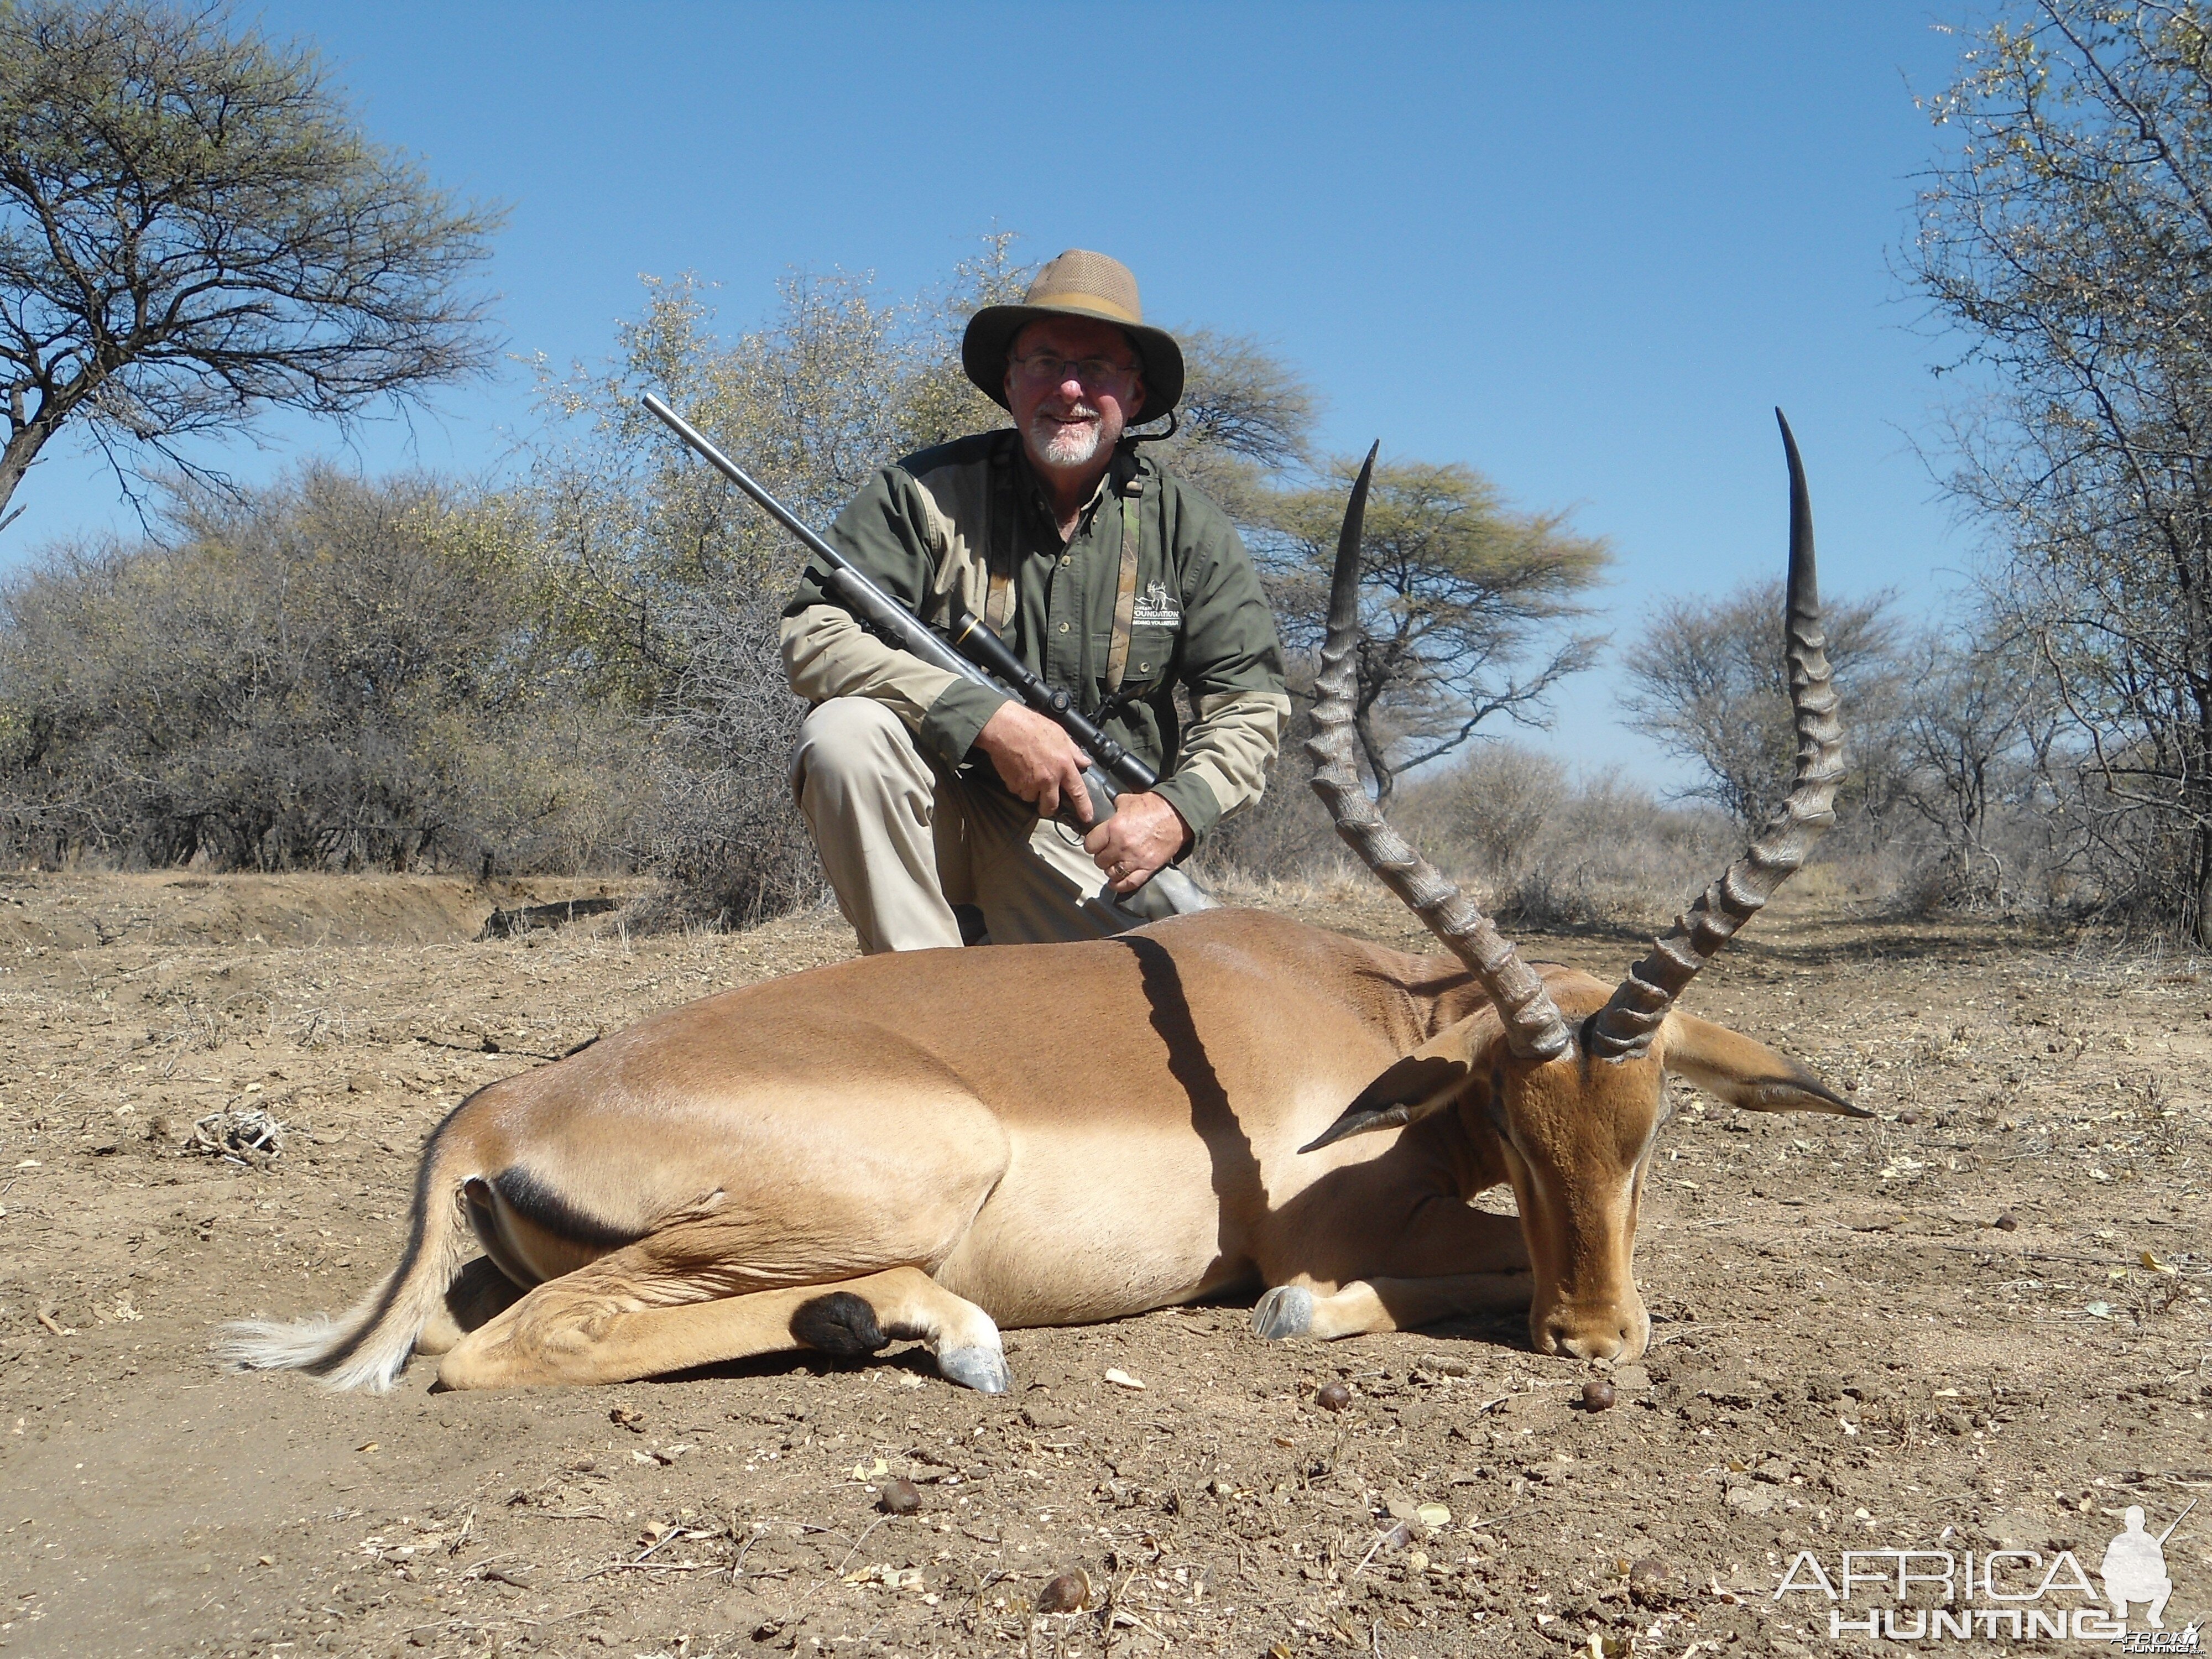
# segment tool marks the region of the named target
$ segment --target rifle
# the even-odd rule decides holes
[[[1159,781],[1157,772],[1077,708],[1066,690],[1048,685],[963,606],[956,606],[950,619],[951,643],[928,628],[825,539],[819,536],[659,397],[648,392],[642,405],[796,538],[825,568],[826,584],[864,623],[899,647],[936,667],[1019,701],[1060,726],[1093,762],[1083,773],[1096,824],[1110,816],[1121,792],[1152,790]],[[1170,865],[1154,872],[1149,881],[1177,915],[1219,907],[1190,877]],[[1063,805],[1060,821],[1080,829],[1069,807]]]

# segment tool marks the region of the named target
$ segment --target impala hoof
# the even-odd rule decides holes
[[[1006,1393],[1011,1385],[1011,1374],[1001,1350],[973,1346],[945,1351],[937,1356],[940,1372],[945,1378],[985,1394],[995,1395]]]
[[[1281,1340],[1309,1334],[1312,1327],[1315,1298],[1308,1289],[1285,1285],[1267,1291],[1257,1303],[1253,1312],[1254,1329],[1267,1340]]]

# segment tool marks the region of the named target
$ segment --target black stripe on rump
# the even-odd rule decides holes
[[[618,1249],[644,1237],[644,1231],[618,1228],[577,1208],[557,1189],[523,1166],[511,1166],[489,1178],[500,1198],[518,1217],[553,1237],[602,1250]]]

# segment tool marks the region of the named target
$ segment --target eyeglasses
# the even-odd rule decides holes
[[[1136,374],[1138,367],[1099,357],[1072,359],[1042,351],[1011,359],[1012,364],[1030,380],[1048,384],[1060,384],[1072,378],[1087,386],[1107,386],[1126,380]]]

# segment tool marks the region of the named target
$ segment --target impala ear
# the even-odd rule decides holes
[[[1875,1114],[1835,1094],[1802,1065],[1749,1038],[1676,1010],[1668,1015],[1662,1041],[1663,1067],[1719,1099],[1741,1109],[1771,1112],[1814,1112],[1860,1119],[1872,1118]]]
[[[1504,1033],[1495,1012],[1486,1008],[1451,1026],[1391,1066],[1370,1082],[1324,1133],[1298,1151],[1310,1153],[1352,1135],[1416,1122],[1450,1105],[1477,1079],[1486,1076],[1486,1051]]]

